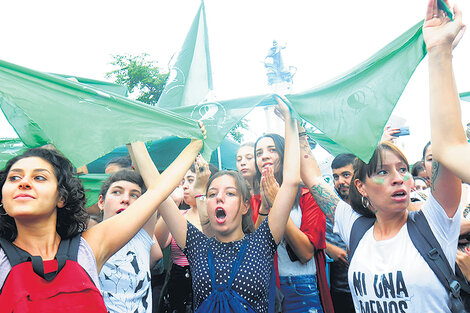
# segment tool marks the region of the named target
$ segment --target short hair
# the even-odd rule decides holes
[[[130,156],[123,156],[121,157],[115,157],[108,161],[105,167],[105,169],[109,166],[113,164],[116,164],[120,166],[122,170],[123,169],[131,169],[132,167],[132,162]]]
[[[64,203],[63,208],[57,208],[57,216],[56,231],[62,239],[74,237],[86,229],[88,216],[85,208],[86,200],[84,188],[79,178],[74,175],[74,168],[70,161],[56,150],[47,148],[34,148],[28,150],[22,154],[11,159],[7,162],[6,166],[0,173],[0,190],[4,185],[11,167],[17,162],[23,159],[31,157],[38,157],[46,161],[53,167],[58,186],[57,185],[58,196]],[[10,216],[0,214],[0,237],[10,241],[14,241],[18,235],[15,220]],[[2,196],[0,192],[0,201],[2,200]]]
[[[419,161],[415,163],[412,166],[411,172],[412,176],[416,177],[418,176],[420,172],[425,171],[425,168],[422,162],[423,161]]]
[[[331,168],[334,169],[336,169],[344,167],[348,165],[353,165],[354,161],[356,158],[357,157],[353,154],[349,153],[340,153],[342,154],[338,154],[333,160],[331,164]]]
[[[350,186],[350,191],[349,193],[351,205],[354,211],[355,211],[361,215],[368,217],[375,217],[375,214],[368,208],[363,206],[362,201],[362,196],[357,189],[354,182],[357,179],[365,183],[366,178],[371,176],[376,170],[382,166],[384,151],[389,151],[393,153],[405,163],[408,171],[409,169],[409,164],[405,156],[398,147],[391,143],[383,140],[376,148],[373,155],[368,164],[357,158],[356,159],[353,166],[354,172]]]
[[[249,188],[245,180],[241,174],[236,171],[219,171],[211,176],[207,184],[206,191],[206,195],[208,191],[212,182],[217,178],[226,175],[230,176],[234,179],[237,190],[241,194],[240,201],[244,203],[248,202],[249,204],[248,212],[242,216],[242,229],[245,234],[248,234],[254,232],[254,225],[252,217],[252,209],[250,203],[251,196],[250,193]]]
[[[141,188],[141,193],[143,194],[146,190],[146,188],[143,180],[141,176],[135,172],[127,169],[124,169],[117,172],[111,174],[102,185],[101,187],[100,194],[102,196],[103,200],[105,200],[106,194],[112,184],[118,181],[127,181],[133,183],[137,185]]]

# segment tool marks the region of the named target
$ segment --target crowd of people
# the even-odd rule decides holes
[[[436,0],[429,0],[423,31],[429,59],[431,138],[424,148],[422,159],[411,166],[402,151],[393,144],[393,136],[386,136],[378,144],[369,162],[365,163],[352,154],[338,154],[331,163],[334,187],[326,182],[309,145],[307,134],[281,97],[276,97],[278,112],[285,124],[285,135],[265,134],[254,142],[241,145],[236,156],[237,171],[219,171],[205,161],[199,153],[204,140],[193,140],[161,175],[142,142],[128,143],[129,159],[110,161],[105,171],[109,176],[102,186],[97,206],[102,214],[90,214],[85,207],[85,192],[72,164],[52,147],[35,148],[11,159],[0,173],[1,200],[0,215],[0,312],[175,312],[465,312],[464,286],[470,278],[470,249],[465,234],[470,233],[470,224],[465,217],[469,210],[467,196],[462,194],[470,180],[470,146],[461,122],[459,98],[452,70],[452,52],[465,31],[460,10],[455,5],[452,19]],[[413,229],[424,232],[428,229],[438,246],[434,248],[451,271],[461,272],[463,279],[442,281],[432,264],[417,245]],[[461,297],[453,282],[460,282]],[[201,133],[207,135],[201,122]],[[386,129],[387,134],[393,134],[394,130]]]

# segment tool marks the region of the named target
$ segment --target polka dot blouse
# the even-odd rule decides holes
[[[245,236],[242,240],[226,243],[220,242],[213,238],[209,238],[188,222],[186,246],[184,250],[190,265],[192,277],[192,284],[194,296],[194,306],[196,310],[200,305],[212,292],[207,258],[208,248],[210,246],[214,256],[215,264],[216,284],[226,284],[230,276],[232,265],[236,258],[238,252],[245,241],[249,241],[246,251],[239,269],[233,283],[232,288],[250,304],[253,308],[259,312],[268,312],[268,300],[270,275],[273,268],[273,260],[277,245],[275,244],[266,219],[259,228],[252,234]]]

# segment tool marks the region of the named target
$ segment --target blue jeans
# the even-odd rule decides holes
[[[280,276],[280,281],[281,291],[285,297],[282,304],[282,311],[285,313],[304,313],[308,312],[315,313],[323,313],[318,289],[317,288],[317,280],[315,275],[302,275],[298,276]]]

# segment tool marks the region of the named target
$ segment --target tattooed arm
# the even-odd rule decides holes
[[[334,216],[336,207],[339,201],[339,198],[329,185],[324,181],[319,168],[317,162],[312,153],[305,134],[302,134],[304,128],[300,128],[301,137],[299,137],[300,147],[300,172],[302,181],[309,189],[313,197],[327,218],[334,222]]]

